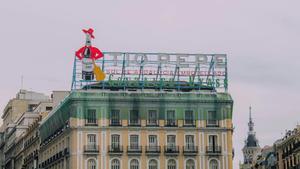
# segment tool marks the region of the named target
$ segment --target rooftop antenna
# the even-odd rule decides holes
[[[21,76],[21,91],[23,88],[23,82],[24,78],[22,74]]]

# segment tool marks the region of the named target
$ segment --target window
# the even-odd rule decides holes
[[[194,144],[194,135],[187,135],[185,136],[186,146],[186,150],[194,150],[195,149]]]
[[[208,111],[207,124],[209,126],[218,126],[217,115],[216,116],[216,111]]]
[[[120,111],[118,110],[112,110],[110,115],[111,121],[110,125],[114,126],[118,126],[121,125],[120,118]]]
[[[170,159],[169,161],[168,159],[167,168],[168,169],[176,169],[176,161],[174,159]]]
[[[147,125],[158,125],[158,114],[156,110],[149,110],[148,112],[148,116]]]
[[[217,135],[209,135],[209,150],[208,148],[209,151],[214,152],[218,151]]]
[[[97,149],[96,139],[96,135],[94,134],[88,134],[87,137],[88,138],[87,143],[87,149],[89,150],[93,150]]]
[[[175,111],[173,110],[168,110],[167,113],[167,126],[176,126]]]
[[[28,107],[28,111],[30,112],[34,110],[37,106],[36,104],[29,104]]]
[[[86,119],[86,123],[87,125],[92,124],[97,124],[96,117],[96,110],[94,109],[89,109],[87,112]]]
[[[134,159],[130,161],[130,169],[139,169],[139,163],[137,159]]]
[[[52,107],[50,106],[46,106],[46,111],[51,111],[52,109]]]
[[[114,134],[115,135],[111,135],[111,138],[112,150],[120,150],[120,135]]]
[[[131,110],[130,112],[130,116],[129,125],[140,125],[139,116],[139,114],[137,110]]]
[[[184,125],[190,126],[195,125],[193,115],[193,111],[189,110],[187,111],[185,111],[185,116]]]
[[[209,166],[210,166],[209,169],[218,169],[218,162],[217,161],[213,159],[213,160],[210,161]]]
[[[154,151],[158,150],[158,146],[156,145],[158,145],[157,140],[157,136],[155,135],[149,135],[149,149],[150,151]]]
[[[89,159],[88,162],[88,169],[96,169],[96,161],[93,159]]]
[[[152,158],[149,162],[149,168],[147,169],[158,169],[158,164],[157,160],[153,159]]]
[[[171,151],[175,151],[176,147],[176,136],[174,135],[168,135],[167,138],[167,150]]]
[[[139,147],[139,136],[137,135],[130,135],[130,149],[138,149]]]
[[[194,160],[190,159],[186,161],[186,169],[195,169],[195,164]]]
[[[111,162],[111,169],[120,169],[120,161],[117,159],[113,159]]]

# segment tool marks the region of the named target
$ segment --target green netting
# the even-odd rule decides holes
[[[66,122],[70,117],[83,119],[88,118],[88,110],[95,110],[97,119],[111,119],[111,111],[116,110],[120,110],[120,119],[129,119],[129,112],[133,110],[138,111],[140,119],[147,119],[147,111],[154,110],[158,112],[158,119],[166,119],[166,112],[169,110],[175,110],[175,119],[180,120],[185,119],[185,111],[193,111],[193,116],[195,120],[211,120],[232,119],[232,110],[233,102],[231,96],[226,93],[211,93],[207,94],[191,93],[164,93],[166,94],[158,93],[136,93],[114,92],[106,92],[76,91],[69,95],[69,96],[50,116],[47,120],[40,125],[41,139],[43,140],[65,125]],[[211,118],[208,117],[208,112],[215,112],[215,114],[210,116]]]

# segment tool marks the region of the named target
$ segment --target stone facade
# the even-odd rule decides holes
[[[233,150],[232,145],[232,111],[233,101],[228,93],[219,93],[211,91],[191,92],[180,92],[174,91],[164,92],[152,90],[138,91],[140,90],[126,91],[96,90],[75,90],[54,110],[43,120],[39,128],[41,143],[39,158],[39,168],[66,168],[89,169],[99,168],[104,169],[142,169],[146,168],[157,169],[177,169],[181,168],[188,169],[232,169]]]

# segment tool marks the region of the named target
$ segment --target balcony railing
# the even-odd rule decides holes
[[[159,146],[146,146],[146,154],[149,154],[147,155],[152,154],[158,154],[156,155],[160,154],[161,150],[161,147]]]
[[[85,126],[98,126],[98,122],[97,119],[86,119],[85,122]]]
[[[206,149],[206,153],[212,155],[217,155],[221,154],[221,146],[207,146]]]
[[[147,122],[147,126],[154,127],[158,127],[159,125],[159,123],[157,119],[148,119]]]
[[[127,146],[127,153],[130,154],[141,154],[142,152],[142,146]]]
[[[108,153],[113,154],[122,154],[123,152],[123,146],[119,145],[110,145],[108,148]]]
[[[113,119],[111,119],[109,123],[110,126],[122,126],[121,120]]]
[[[198,151],[198,146],[188,145],[190,146],[185,146],[183,147],[183,151],[184,155],[197,155]]]
[[[190,119],[185,119],[184,121],[184,125],[183,123],[184,127],[195,127],[196,125],[196,120]]]
[[[207,120],[206,122],[206,126],[209,127],[219,127],[219,121],[217,120]]]
[[[98,153],[99,151],[99,146],[97,145],[84,145],[84,152],[87,153]]]
[[[129,124],[127,125],[132,126],[141,126],[141,121],[138,119],[130,119],[129,122]]]
[[[164,146],[164,151],[165,155],[178,155],[179,153],[179,146]]]
[[[64,149],[64,155],[66,156],[70,155],[70,149],[68,147]]]
[[[173,119],[169,119],[165,120],[165,127],[177,127],[178,125],[178,124],[177,120]]]

